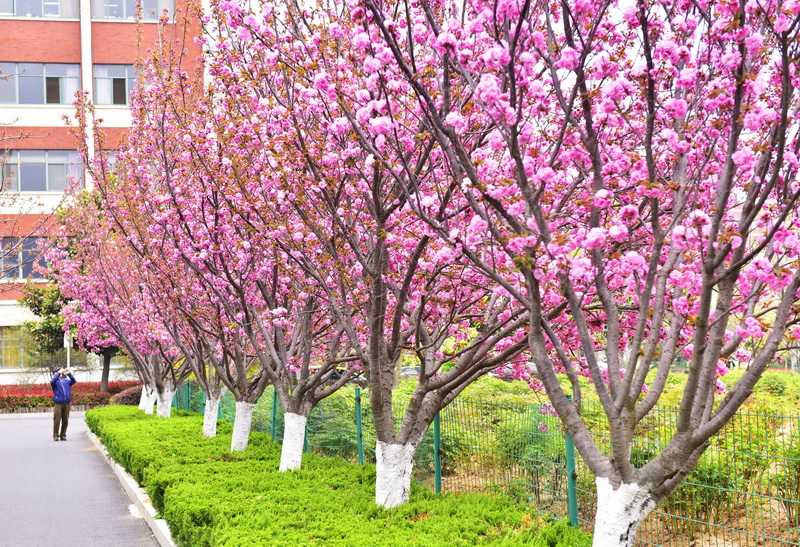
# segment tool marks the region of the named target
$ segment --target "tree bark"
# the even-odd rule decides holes
[[[391,444],[380,441],[376,442],[376,461],[377,465],[376,488],[376,503],[389,509],[409,502],[410,487],[413,465],[413,456],[417,447],[411,444]]]
[[[253,412],[255,404],[242,401],[238,401],[235,406],[236,408],[232,438],[231,443],[231,451],[244,451],[247,447],[249,440],[249,434],[251,429]]]
[[[644,486],[632,483],[622,483],[616,490],[607,478],[596,477],[597,491],[597,505],[593,541],[593,547],[633,547],[636,541],[636,533],[641,522],[650,514],[657,504],[654,499],[652,490]]]
[[[307,420],[307,416],[293,413],[284,413],[285,425],[280,464],[279,471],[295,470],[301,467]]]
[[[100,389],[101,392],[108,392],[108,385],[110,370],[110,365],[112,357],[112,353],[109,351],[102,352],[103,363],[101,376]]]
[[[155,394],[155,390],[143,384],[142,392],[139,405],[139,409],[143,410],[145,414],[153,414],[156,397]]]
[[[174,390],[164,388],[157,396],[157,417],[161,418],[170,417],[172,402],[175,394]]]
[[[212,438],[216,436],[217,430],[217,424],[220,402],[220,398],[207,395],[205,403],[203,430],[203,438]]]

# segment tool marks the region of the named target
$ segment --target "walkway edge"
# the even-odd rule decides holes
[[[87,435],[92,443],[96,446],[118,479],[123,489],[136,507],[148,525],[161,547],[176,547],[166,521],[155,517],[156,511],[145,491],[126,470],[110,457],[105,447],[93,432],[87,428]]]

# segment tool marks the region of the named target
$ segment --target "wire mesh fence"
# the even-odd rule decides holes
[[[783,547],[800,545],[800,416],[738,414],[714,439],[695,470],[670,498],[654,511],[639,530],[639,544],[667,547],[723,547],[756,546]],[[419,447],[415,459],[414,480],[438,492],[478,492],[506,495],[533,506],[538,513],[556,518],[567,518],[590,533],[597,504],[594,478],[580,457],[574,458],[572,446],[559,421],[546,404],[517,405],[458,399],[442,410]],[[306,449],[360,463],[374,462],[375,433],[371,423],[368,398],[356,394],[336,395],[319,403],[308,419]],[[653,458],[670,439],[677,419],[677,411],[654,409],[637,428],[631,461],[641,465]],[[271,389],[266,390],[253,414],[253,429],[271,434],[279,442],[283,435],[283,414]],[[607,449],[609,442],[607,422],[599,404],[583,403],[583,416],[599,447]],[[178,390],[174,406],[202,413],[204,396],[196,383],[191,382]],[[235,405],[229,394],[220,405],[220,417],[233,422]],[[399,422],[405,409],[402,405],[395,405],[395,419]]]

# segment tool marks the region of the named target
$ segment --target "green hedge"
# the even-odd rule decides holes
[[[179,545],[204,546],[294,545],[390,546],[410,543],[423,546],[460,545],[530,545],[540,547],[580,547],[592,544],[589,536],[562,523],[548,524],[535,515],[531,507],[500,496],[468,495],[435,495],[420,486],[413,486],[410,504],[390,510],[376,507],[374,501],[375,466],[359,466],[337,459],[305,454],[301,471],[277,473],[281,449],[266,434],[252,433],[248,449],[242,453],[229,453],[231,426],[220,422],[217,438],[202,439],[202,417],[174,410],[170,420],[145,415],[135,407],[115,406],[87,411],[86,423],[102,440],[112,457],[127,469],[146,488],[156,509],[162,513]]]

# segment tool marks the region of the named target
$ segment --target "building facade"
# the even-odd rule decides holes
[[[64,120],[74,115],[73,103],[76,91],[84,90],[94,102],[96,117],[102,119],[104,142],[113,147],[123,139],[130,120],[128,109],[129,96],[136,83],[136,64],[156,42],[159,31],[158,18],[167,15],[173,28],[185,24],[188,12],[185,0],[0,0],[0,151],[2,155],[3,190],[0,194],[0,235],[2,239],[0,293],[0,385],[28,381],[30,376],[23,374],[26,358],[21,321],[36,319],[17,303],[26,280],[44,281],[34,267],[54,211],[68,198],[67,189],[73,179],[84,185],[85,174],[77,150],[77,142]],[[185,44],[190,62],[200,56],[200,48],[192,40]]]

